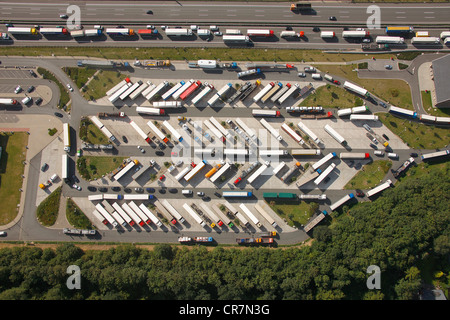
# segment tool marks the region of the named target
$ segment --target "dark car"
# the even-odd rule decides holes
[[[418,157],[418,154],[414,152],[409,154],[411,155],[409,156],[414,157]]]
[[[156,153],[155,151],[156,155],[160,156],[164,156],[164,152],[160,151],[156,151]]]
[[[359,197],[363,197],[366,195],[361,191],[356,191],[356,196]]]
[[[330,16],[329,19],[331,21],[335,21],[338,19],[334,16]]]
[[[29,70],[30,75],[34,77],[36,77],[37,76],[35,72],[33,70]]]
[[[36,105],[40,105],[43,101],[43,99],[39,97],[39,98],[36,99],[35,102]]]
[[[28,93],[30,93],[34,91],[35,87],[34,86],[30,86],[27,90]]]
[[[126,188],[125,187],[124,192],[129,193],[133,192],[132,191],[130,188]]]
[[[324,183],[328,183],[329,182],[331,178],[328,176],[324,179]]]
[[[97,188],[93,186],[88,186],[87,188],[88,190],[93,192],[97,191]]]
[[[382,134],[383,138],[386,138],[384,139],[389,140],[389,138],[386,134]]]
[[[60,112],[55,112],[54,115],[61,118],[63,117],[63,114],[59,113]]]
[[[217,192],[214,192],[214,196],[215,195],[220,198],[223,196],[219,193]]]
[[[312,31],[317,32],[321,31],[320,30],[320,27],[313,27]]]
[[[153,11],[151,10],[147,10],[146,14],[153,14]]]
[[[99,190],[101,192],[107,192],[108,189],[105,187],[100,187]]]
[[[287,26],[286,29],[287,31],[291,31],[294,29],[290,26]]]
[[[212,199],[208,196],[203,196],[202,199],[204,201],[209,201]]]
[[[379,100],[379,104],[384,108],[387,108],[387,106],[384,102],[380,101]]]
[[[41,167],[41,171],[43,172],[47,170],[48,166],[47,162],[46,164],[45,162]]]
[[[339,85],[341,84],[341,82],[337,80],[334,80],[333,83]]]
[[[164,194],[166,193],[166,189],[161,189],[160,188],[159,193]]]
[[[155,189],[153,188],[146,188],[146,191],[149,193],[154,193],[155,191]]]
[[[169,192],[172,193],[176,193],[179,191],[175,188],[171,188],[170,190],[169,188]]]
[[[370,146],[371,147],[376,150],[378,150],[378,147],[375,145],[371,143]]]
[[[122,139],[124,143],[128,143],[128,141],[126,137],[127,136],[122,136]]]
[[[115,186],[117,187],[112,187],[111,189],[116,192],[120,191],[121,189],[122,188]]]

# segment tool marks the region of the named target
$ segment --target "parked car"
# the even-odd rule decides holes
[[[137,146],[137,148],[142,152],[140,153],[145,153],[145,151],[141,146]]]
[[[165,179],[165,175],[161,175],[159,178],[159,181],[163,181]]]
[[[383,108],[387,108],[387,106],[384,102],[380,101],[378,102]]]
[[[409,154],[411,155],[409,156],[414,157],[418,157],[418,154],[414,152]]]
[[[7,234],[7,232],[5,231],[0,231],[0,236],[6,236]]]
[[[215,31],[214,34],[216,36],[221,36],[224,34],[220,31]]]
[[[197,192],[197,195],[203,197],[205,195],[204,192]]]
[[[223,196],[218,192],[214,192],[214,196],[215,195],[220,198]]]
[[[14,93],[15,92],[17,94],[21,92],[22,90],[21,86],[19,84],[15,89]]]
[[[170,190],[169,188],[169,192],[172,193],[176,193],[179,191],[175,188],[171,188]]]
[[[135,191],[139,193],[143,193],[144,191],[144,189],[140,187],[136,187],[135,190]]]
[[[47,170],[48,169],[48,165],[49,164],[45,163],[41,166],[41,171],[43,172]]]
[[[376,150],[379,148],[375,145],[376,144],[371,143],[370,142],[370,147]]]
[[[186,121],[186,117],[180,116],[178,116],[177,119],[179,121]]]
[[[108,190],[108,188],[104,187],[100,187],[99,190],[101,192],[107,192]]]
[[[62,114],[58,112],[54,112],[54,115],[61,118],[64,116]]]
[[[74,183],[72,187],[78,190],[79,191],[83,190],[82,189],[81,187],[75,184]]]
[[[34,91],[35,87],[31,85],[27,90],[28,93],[30,93]]]
[[[146,28],[149,29],[153,29],[151,30],[155,29],[155,26],[153,25],[147,25]]]
[[[153,188],[146,188],[146,191],[149,193],[154,193],[155,191],[155,189]]]
[[[35,102],[36,105],[40,105],[43,101],[44,100],[40,97],[36,99]]]
[[[382,137],[386,139],[387,140],[389,140],[389,138],[386,134],[382,134]]]
[[[302,72],[300,72],[299,74],[298,72],[298,77],[306,77],[306,74]]]
[[[391,70],[392,69],[392,65],[388,65],[390,64],[384,66],[385,68],[386,69]]]
[[[33,70],[29,70],[30,75],[34,77],[36,77],[37,76],[35,72]]]
[[[93,186],[88,186],[87,189],[92,192],[93,192],[97,191],[97,188]]]
[[[111,189],[116,192],[118,192],[122,189],[120,187],[114,186],[116,187],[112,187]]]
[[[337,85],[340,85],[342,83],[340,81],[336,80],[334,80],[333,83]]]
[[[363,197],[366,195],[361,191],[356,191],[356,196],[359,197]]]

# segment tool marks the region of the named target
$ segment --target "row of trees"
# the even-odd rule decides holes
[[[242,249],[217,247],[211,250],[201,247],[190,249],[167,245],[157,245],[154,250],[141,249],[128,245],[101,251],[84,251],[71,244],[62,245],[55,250],[30,247],[19,247],[0,250],[0,299],[241,299],[309,299],[416,299],[421,282],[420,263],[430,253],[445,262],[449,253],[450,217],[448,206],[450,185],[448,170],[444,173],[438,171],[419,178],[407,179],[375,201],[362,203],[334,217],[332,223],[323,223],[312,230],[315,240],[311,246],[299,248],[254,248]],[[80,266],[81,273],[81,290],[69,290],[66,286],[66,281],[69,276],[66,272],[68,265]],[[366,285],[367,267],[375,265],[381,269],[381,290],[369,290]]]

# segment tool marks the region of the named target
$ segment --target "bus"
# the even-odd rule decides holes
[[[70,152],[71,143],[70,142],[70,127],[68,123],[64,123],[63,126],[63,137],[64,147],[64,151],[69,152]]]

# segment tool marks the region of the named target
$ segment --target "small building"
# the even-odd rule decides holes
[[[433,77],[435,89],[435,95],[434,106],[437,108],[450,108],[450,89],[449,91],[450,83],[450,77],[448,76],[450,73],[450,54],[448,54],[431,62],[432,64]]]

